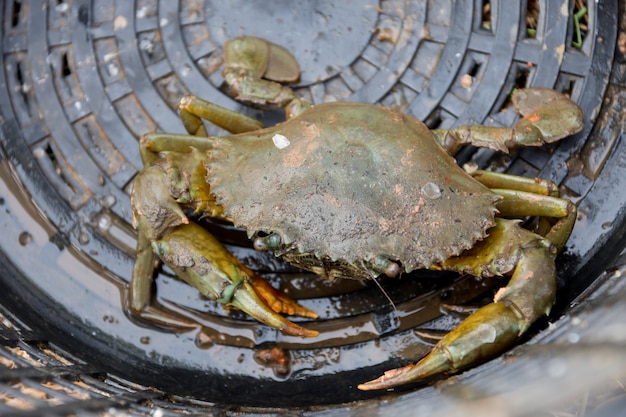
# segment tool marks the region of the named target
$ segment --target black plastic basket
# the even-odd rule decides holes
[[[623,379],[626,374],[625,274],[624,112],[626,101],[625,2],[611,1],[444,1],[257,2],[204,0],[112,2],[92,0],[34,2],[9,0],[1,4],[0,107],[0,203],[3,238],[0,242],[0,302],[2,309],[0,364],[0,415],[355,415],[528,415],[565,413],[589,415],[625,415]],[[421,356],[429,344],[402,342],[418,328],[447,330],[459,321],[439,313],[439,302],[464,303],[481,296],[470,278],[424,274],[383,285],[395,303],[420,303],[424,311],[411,329],[394,329],[393,310],[375,285],[319,282],[251,249],[239,231],[223,225],[212,225],[233,251],[274,284],[306,298],[302,301],[345,329],[346,336],[329,347],[313,341],[290,347],[291,367],[285,371],[254,360],[257,349],[275,344],[275,334],[241,315],[208,302],[164,269],[156,280],[159,303],[206,324],[236,323],[211,332],[170,333],[132,321],[123,310],[133,259],[134,235],[130,225],[129,190],[140,163],[136,138],[152,130],[183,132],[175,107],[181,95],[189,92],[274,124],[282,115],[243,107],[224,94],[220,72],[221,48],[227,39],[242,35],[261,36],[292,50],[304,70],[295,92],[308,101],[356,100],[394,107],[423,120],[432,128],[472,123],[511,125],[516,117],[507,107],[511,90],[526,86],[548,86],[567,93],[585,110],[585,130],[549,148],[525,149],[507,156],[467,147],[457,154],[459,162],[471,161],[489,169],[550,179],[579,207],[580,216],[564,255],[558,259],[559,287],[558,301],[549,319],[537,324],[523,343],[498,359],[437,383],[394,393],[362,393],[355,385]],[[357,322],[374,329],[367,338],[353,331]],[[263,337],[236,333],[242,328],[260,331]]]

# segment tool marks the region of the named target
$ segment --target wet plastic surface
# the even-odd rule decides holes
[[[623,29],[617,1],[589,2],[581,46],[571,46],[575,36],[572,4],[567,15],[553,2],[541,2],[535,36],[525,29],[533,2],[446,2],[384,1],[374,6],[365,3],[303,2],[296,9],[279,2],[255,12],[248,3],[140,1],[134,2],[22,2],[15,0],[4,3],[0,87],[2,241],[2,303],[40,335],[100,370],[167,392],[222,404],[283,407],[360,402],[335,411],[395,409],[407,413],[418,400],[424,411],[443,400],[440,388],[427,387],[368,403],[367,398],[385,395],[358,392],[356,384],[422,355],[429,348],[413,331],[420,328],[448,329],[456,320],[439,314],[439,302],[466,303],[485,290],[467,278],[423,276],[382,283],[399,310],[396,314],[376,286],[350,282],[330,284],[299,273],[249,248],[240,232],[214,225],[237,255],[322,316],[313,326],[324,330],[322,338],[307,341],[287,337],[200,298],[196,291],[163,272],[157,279],[159,302],[201,323],[201,329],[177,335],[132,322],[122,309],[132,266],[134,235],[130,227],[129,186],[140,165],[136,137],[151,130],[183,132],[174,108],[181,94],[190,92],[272,122],[280,116],[243,108],[221,92],[220,51],[225,39],[244,34],[261,36],[290,48],[303,67],[302,83],[296,90],[300,96],[315,103],[334,99],[366,101],[401,109],[437,128],[469,123],[509,125],[515,120],[511,111],[501,112],[513,87],[546,86],[569,92],[586,112],[586,127],[581,133],[547,149],[525,149],[506,158],[485,150],[463,149],[458,159],[502,171],[552,179],[579,206],[580,216],[564,256],[559,261],[561,288],[551,325],[539,332],[530,345],[445,383],[445,395],[462,400],[461,387],[476,384],[484,394],[496,392],[482,385],[505,379],[522,383],[530,378],[516,363],[542,363],[542,356],[554,352],[531,345],[549,345],[573,325],[567,319],[574,299],[609,268],[622,269],[617,259],[624,247],[625,177],[623,117],[626,100]],[[289,352],[291,364],[287,371],[259,362],[258,351],[278,345]],[[614,362],[623,367],[623,356]]]

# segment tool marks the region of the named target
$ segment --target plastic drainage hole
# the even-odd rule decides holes
[[[19,25],[20,20],[20,16],[22,7],[21,0],[20,1],[16,0],[13,1],[11,24],[13,28]]]
[[[481,18],[480,20],[481,24],[480,25],[481,29],[486,30],[493,33],[492,21],[491,16],[491,4],[489,0],[483,0],[480,11]]]
[[[62,162],[58,157],[51,143],[46,141],[45,143],[37,147],[33,150],[33,154],[36,158],[45,175],[65,199],[71,202],[73,198],[79,192],[76,186],[65,174]]]
[[[512,86],[508,94],[504,98],[499,108],[499,112],[505,112],[512,107],[512,99],[513,92],[517,89],[522,89],[527,87],[529,83],[530,69],[522,64],[518,64],[517,67],[518,67],[512,82]]]
[[[523,89],[521,88],[526,88],[528,85],[530,71],[528,67],[526,67],[518,66],[516,74],[514,80],[514,88]]]
[[[61,168],[58,160],[54,152],[50,143],[47,143],[43,149],[44,151],[43,155],[45,155],[48,159],[50,161],[51,165],[58,176],[63,177]]]
[[[562,93],[568,95],[569,97],[573,97],[572,96],[577,79],[569,78],[564,78],[563,79],[559,81],[558,86],[557,84],[556,89]]]
[[[443,123],[443,119],[441,116],[441,112],[438,108],[428,116],[428,118],[423,121],[428,127],[430,129],[435,129],[439,128],[442,124]]]
[[[541,10],[539,6],[538,0],[527,0],[526,7],[526,16],[525,20],[526,26],[526,34],[527,38],[536,38],[537,36],[538,23],[540,20],[540,14]]]
[[[580,49],[586,37],[588,30],[588,17],[587,8],[585,5],[583,0],[576,0],[574,6],[573,12],[571,16],[572,22],[572,40],[571,45],[575,48]]]
[[[476,76],[479,72],[483,62],[473,61],[472,65],[468,72],[466,73],[472,77],[476,77]]]
[[[28,118],[32,118],[32,114],[29,95],[30,87],[25,81],[24,70],[20,61],[19,60],[16,64],[15,78],[19,87],[19,95],[22,99],[24,104],[23,108],[24,108],[27,114]]]
[[[70,76],[73,72],[69,64],[68,57],[66,52],[65,51],[62,55],[61,59],[62,63],[61,74],[64,77]]]

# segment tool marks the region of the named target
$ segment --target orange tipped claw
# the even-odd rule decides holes
[[[370,381],[357,385],[358,389],[365,391],[391,388],[411,381],[411,379],[406,376],[412,374],[411,370],[415,368],[416,364],[411,364],[404,367],[388,370],[380,377]]]
[[[527,325],[505,303],[493,303],[485,306],[466,319],[456,328],[449,333],[435,346],[431,352],[417,363],[388,371],[381,377],[357,386],[362,390],[388,389],[407,383],[422,381],[434,376],[456,372],[479,363],[496,355],[511,346]]]
[[[260,296],[273,311],[284,314],[309,318],[314,319],[319,317],[317,313],[301,305],[283,293],[277,290],[264,280],[255,274],[250,277],[249,280],[250,284],[254,287],[256,294]]]
[[[419,381],[440,373],[444,373],[450,370],[450,362],[444,351],[436,348],[417,364],[411,364],[404,367],[386,371],[381,377],[358,385],[358,389],[366,391],[371,390],[388,389],[405,384]]]
[[[304,328],[288,320],[268,307],[268,306],[258,295],[255,289],[247,280],[235,293],[229,304],[247,313],[252,317],[269,326],[276,328],[285,333],[292,335],[304,337],[315,337],[319,335],[319,332]]]
[[[259,277],[243,265],[214,237],[200,226],[192,222],[172,229],[160,240],[152,242],[152,248],[159,258],[175,272],[177,276],[193,286],[205,296],[218,302],[238,308],[259,321],[289,334],[306,337],[316,337],[318,332],[306,329],[291,322],[270,307],[274,303],[280,312],[286,311],[313,318],[318,316],[272,288]]]

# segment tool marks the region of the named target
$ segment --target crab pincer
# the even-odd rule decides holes
[[[196,288],[202,295],[219,303],[239,309],[261,322],[288,334],[306,337],[314,337],[318,335],[317,331],[306,329],[288,320],[280,314],[285,310],[294,314],[316,319],[317,314],[299,305],[285,297],[281,302],[277,302],[278,292],[267,292],[267,285],[262,285],[258,291],[261,279],[231,254],[210,234],[200,226],[194,223],[189,223],[176,228],[161,239],[153,242],[152,247],[161,260],[173,270],[177,276]],[[268,301],[277,306],[278,311],[274,311],[268,304]]]

